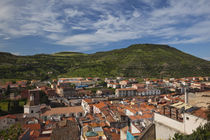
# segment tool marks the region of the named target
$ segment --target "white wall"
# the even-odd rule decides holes
[[[134,116],[135,114],[129,110],[127,109],[126,108],[125,113],[127,116]]]
[[[181,131],[179,132],[184,133],[184,124],[183,123],[170,118],[160,114],[156,113],[154,113],[154,121],[157,122],[164,124],[167,126],[177,130],[177,131]]]
[[[174,136],[174,134],[178,132],[178,131],[175,130],[167,126],[160,123],[155,123],[155,127],[156,133],[155,132],[156,136],[156,139],[161,140],[159,139],[164,140],[165,140],[169,139]]]
[[[131,124],[131,133],[140,133],[140,132],[133,124],[132,122]]]
[[[207,123],[207,120],[203,119],[187,113],[184,113],[184,115],[183,122],[180,122],[165,116],[157,113],[154,113],[154,120],[156,127],[156,139],[168,139],[176,133],[174,132],[177,132],[185,134],[191,134],[193,131],[194,130],[201,125],[205,125],[203,124]]]
[[[32,114],[36,113],[40,111],[40,105],[35,106],[31,106],[25,105],[24,108],[24,113],[27,114]],[[33,113],[30,112],[33,111]]]
[[[205,125],[203,124],[207,123],[207,120],[205,120],[201,118],[199,118],[190,114],[186,113],[184,115],[184,125],[185,123],[184,129],[186,134],[190,134],[194,131],[192,130],[197,130],[195,129],[201,125]]]
[[[126,140],[127,138],[127,130],[125,131],[124,132],[121,128],[120,130],[120,140]]]

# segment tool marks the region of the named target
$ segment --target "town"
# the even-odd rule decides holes
[[[173,78],[151,79],[147,78],[143,79],[127,77],[101,78],[97,77],[74,77],[68,78],[66,77],[44,81],[34,80],[8,81],[0,83],[0,127],[1,135],[0,139],[4,138],[9,139],[13,138],[22,140],[31,139],[43,140],[50,139],[54,140],[58,139],[85,140],[132,140],[137,139],[141,140],[154,139],[168,139],[174,137],[175,133],[180,133],[188,135],[193,133],[198,127],[208,123],[207,114],[208,108],[210,104],[210,77],[195,77]]]

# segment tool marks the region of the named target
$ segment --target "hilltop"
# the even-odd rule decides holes
[[[115,76],[138,77],[174,77],[197,76],[210,76],[210,62],[196,57],[183,52],[172,47],[166,45],[144,44],[135,44],[137,45],[132,45],[126,48],[120,49],[104,52],[99,52],[92,54],[87,54],[72,52],[62,52],[49,55],[45,54],[41,54],[30,56],[17,56],[7,53],[0,53],[0,79],[43,79],[52,78],[66,76],[82,76],[87,77],[87,76],[110,77]]]

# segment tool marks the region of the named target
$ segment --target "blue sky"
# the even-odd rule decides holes
[[[88,53],[93,53],[99,51],[104,51],[126,47],[132,44],[143,43],[149,43],[166,44],[191,54],[205,59],[210,60],[210,0],[20,0],[0,0],[0,51],[5,51],[21,55],[28,55],[40,53],[51,53],[63,51],[74,51]]]

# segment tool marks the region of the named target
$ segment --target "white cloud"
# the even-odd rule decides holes
[[[82,16],[85,14],[81,11],[70,9],[65,9],[64,11],[68,18],[69,17]]]
[[[8,38],[14,38],[31,35],[37,35],[49,39],[54,43],[69,46],[74,45],[81,50],[83,46],[88,46],[100,44],[108,44],[106,43],[130,39],[135,39],[147,37],[155,37],[160,39],[160,42],[166,42],[171,44],[190,43],[195,43],[210,40],[210,9],[209,11],[210,4],[210,0],[170,0],[166,5],[159,7],[160,1],[146,0],[138,0],[152,7],[148,8],[142,8],[138,3],[135,5],[129,5],[128,1],[120,0],[61,0],[63,1],[55,0],[37,0],[33,1],[23,0],[20,2],[15,2],[11,0],[0,1],[0,30],[1,38],[7,39]],[[124,8],[125,4],[129,7],[131,8]],[[87,47],[82,50],[91,49]]]

